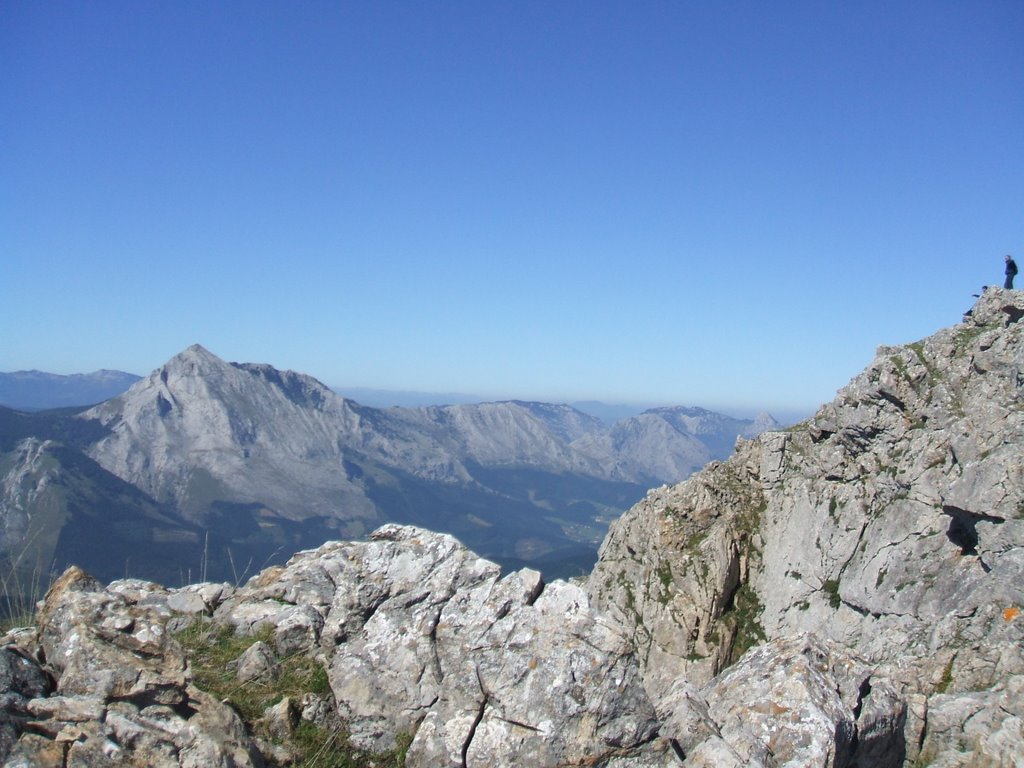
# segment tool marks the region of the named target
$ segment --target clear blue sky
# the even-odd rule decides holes
[[[958,321],[981,284],[1002,282],[1003,255],[1024,253],[1024,2],[1006,2],[144,2],[7,2],[0,3],[0,370],[39,369],[63,374],[113,368],[144,374],[195,341],[228,360],[266,362],[311,374],[330,384],[558,400],[583,398],[687,404],[726,409],[813,409],[867,365],[877,345],[910,342]]]

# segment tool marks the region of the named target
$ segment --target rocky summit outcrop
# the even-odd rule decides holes
[[[587,586],[593,600],[632,632],[647,688],[667,721],[687,722],[689,764],[729,764],[697,758],[713,748],[741,755],[735,764],[874,765],[1018,766],[1024,741],[1024,649],[1024,322],[1024,294],[989,288],[961,323],[914,344],[880,348],[874,362],[806,423],[740,444],[734,455],[676,486],[657,489],[613,525]],[[862,673],[838,675],[823,662],[821,691],[838,691],[849,712],[831,760],[780,761],[778,746],[792,698],[763,689],[778,657],[737,688],[737,674],[773,646],[808,636],[808,659],[837,651],[855,656]],[[872,753],[883,743],[886,760],[864,758],[865,731],[872,734]],[[771,733],[760,725],[767,707],[780,706]],[[878,736],[877,723],[899,724],[902,736]],[[732,667],[744,650],[767,643]],[[679,695],[680,679],[688,682],[687,695]]]
[[[0,720],[0,750],[6,766],[51,765],[242,766],[290,763],[296,759],[294,738],[304,722],[330,730],[344,729],[352,746],[375,755],[403,744],[406,766],[557,765],[661,766],[671,759],[670,745],[659,737],[655,708],[643,687],[630,642],[619,627],[591,609],[583,589],[561,581],[545,586],[536,571],[525,570],[502,576],[497,566],[474,555],[450,536],[394,525],[381,528],[366,542],[336,542],[297,555],[285,566],[266,570],[241,588],[206,583],[175,590],[136,580],[118,580],[105,588],[78,569],[71,569],[53,586],[38,612],[38,627],[9,637],[0,655],[0,684],[6,684],[6,726]],[[242,688],[267,686],[285,659],[307,656],[326,671],[326,689],[272,703],[260,718],[243,722],[233,695]],[[225,702],[201,689],[198,665],[182,646],[197,620],[250,641],[231,667]],[[24,672],[3,676],[4,664]]]
[[[407,527],[387,526],[377,531],[369,543],[335,543],[295,556],[286,568],[266,572],[219,606],[213,618],[248,633],[265,621],[273,625],[277,649],[314,648],[325,663],[337,707],[355,745],[370,750],[391,749],[400,733],[412,735],[406,764],[428,766],[577,764],[593,758],[616,758],[623,765],[647,765],[665,746],[654,743],[657,731],[654,709],[641,684],[630,643],[618,627],[593,612],[582,589],[562,581],[545,586],[536,572],[527,569],[502,577],[496,565],[475,556],[450,537]]]

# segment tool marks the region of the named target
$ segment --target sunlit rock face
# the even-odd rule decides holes
[[[734,456],[678,485],[656,490],[613,525],[587,587],[595,603],[630,629],[638,647],[646,687],[656,701],[669,694],[681,677],[702,688],[705,696],[721,696],[722,671],[748,647],[806,633],[849,650],[872,667],[871,681],[886,681],[905,701],[904,747],[906,759],[945,759],[944,765],[1001,765],[994,748],[1020,733],[1021,704],[1002,705],[1021,686],[1024,588],[1024,298],[1018,292],[989,289],[961,323],[911,345],[880,348],[873,363],[807,422],[785,432],[768,433],[739,446]],[[956,729],[974,717],[991,727]]]
[[[476,556],[452,537],[412,527],[390,525],[377,530],[366,542],[332,542],[297,555],[285,566],[265,570],[244,585],[198,584],[176,589],[136,580],[118,580],[105,587],[76,567],[66,572],[51,589],[37,614],[37,628],[7,638],[18,650],[0,658],[0,677],[10,722],[6,733],[0,716],[0,755],[9,765],[42,765],[67,747],[81,764],[177,767],[288,764],[290,742],[301,720],[347,733],[352,746],[373,753],[394,749],[406,738],[408,766],[601,764],[653,768],[671,759],[671,746],[659,736],[655,709],[642,684],[631,643],[618,626],[592,609],[583,589],[560,580],[546,586],[536,571],[524,570],[502,576],[497,565]],[[290,704],[274,703],[258,721],[243,722],[233,708],[199,687],[194,666],[174,634],[198,620],[235,636],[253,638],[238,658],[227,662],[238,682],[229,682],[228,694],[246,685],[271,686],[281,664],[301,654],[326,670],[327,690],[296,695]],[[24,665],[26,671],[3,678],[4,663]]]

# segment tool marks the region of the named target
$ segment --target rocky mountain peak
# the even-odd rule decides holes
[[[198,343],[194,343],[181,352],[175,357],[185,358],[208,359],[218,361],[221,360],[202,345]]]
[[[293,404],[300,407],[319,408],[338,405],[343,399],[313,377],[287,370],[280,370],[268,364],[227,362],[199,344],[193,344],[169,360],[148,377],[149,389],[155,386],[164,390],[163,395],[169,406],[178,388],[189,398],[230,399],[259,397],[263,385],[269,385]]]
[[[780,429],[781,425],[770,413],[762,411],[757,414],[752,423],[745,432],[745,437],[755,437],[763,432],[774,431]]]
[[[111,429],[111,434],[88,449],[91,456],[112,473],[135,484],[159,500],[172,500],[187,511],[216,498],[249,503],[259,502],[302,514],[326,514],[329,510],[320,496],[333,496],[336,504],[353,494],[343,473],[336,469],[341,465],[337,428],[355,417],[346,402],[314,378],[260,364],[230,364],[196,343],[141,380],[122,395],[82,414],[83,419],[95,419]],[[312,477],[302,460],[326,452],[334,476]],[[307,476],[299,488],[281,486],[277,478],[298,473]],[[352,508],[356,515],[367,512],[366,503],[354,498]],[[308,482],[317,489],[312,496],[305,490]]]
[[[179,373],[197,373],[219,368],[227,365],[226,362],[201,345],[197,343],[191,345],[171,358],[158,370]]]
[[[747,424],[701,412],[722,429],[722,434],[685,435],[664,423],[636,426],[631,441],[613,441],[604,422],[566,405],[516,401],[403,409],[374,409],[341,398],[313,377],[264,364],[227,362],[197,343],[186,349],[119,396],[80,415],[79,421],[97,426],[101,435],[81,448],[106,471],[131,484],[193,524],[212,528],[232,546],[232,556],[243,550],[258,561],[267,557],[266,546],[284,553],[340,535],[360,536],[384,520],[410,522],[456,534],[504,564],[534,563],[559,574],[581,572],[591,564],[609,521],[641,496],[650,483],[676,480],[729,449]],[[655,447],[639,449],[645,430],[658,429],[657,445],[671,460],[651,459]]]

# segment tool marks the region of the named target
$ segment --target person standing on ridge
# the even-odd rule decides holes
[[[1006,255],[1005,260],[1006,264],[1005,271],[1006,280],[1005,278],[1004,288],[1009,289],[1013,289],[1013,280],[1017,273],[1017,267],[1011,255]]]

